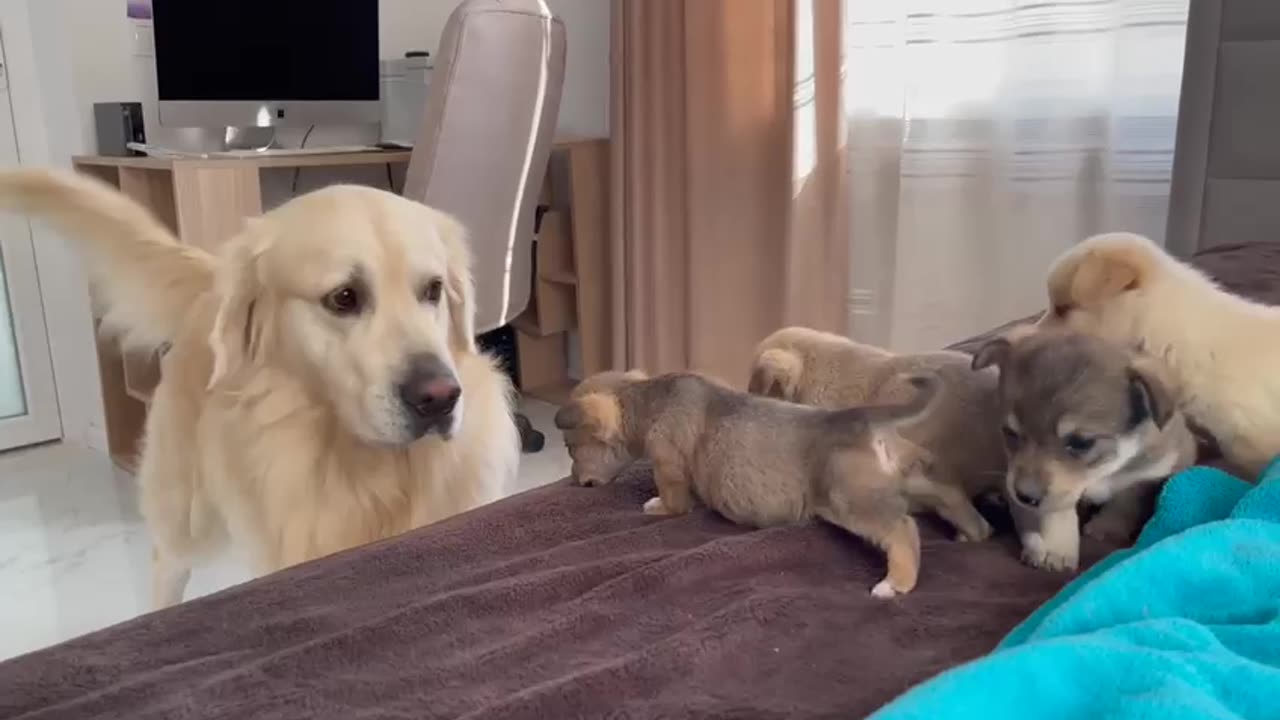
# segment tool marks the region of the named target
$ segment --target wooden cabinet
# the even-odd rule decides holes
[[[608,142],[604,140],[591,140],[573,144],[552,155],[543,196],[544,211],[535,248],[534,279],[529,308],[514,323],[517,333],[520,386],[526,394],[554,402],[562,402],[573,383],[568,374],[568,332],[577,331],[583,372],[588,375],[611,367],[609,296]]]

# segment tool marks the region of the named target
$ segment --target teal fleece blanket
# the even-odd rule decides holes
[[[1174,476],[1163,489],[1155,512],[1133,548],[1111,554],[1075,580],[1009,634],[992,654],[947,672],[911,690],[876,713],[875,720],[959,718],[1079,718],[1083,719],[1280,718],[1280,461],[1274,461],[1256,487],[1212,468],[1196,467]]]

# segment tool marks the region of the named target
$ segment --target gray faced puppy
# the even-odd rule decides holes
[[[881,598],[913,590],[919,574],[920,543],[917,526],[909,513],[918,476],[928,465],[927,453],[900,437],[896,430],[928,415],[938,395],[939,382],[931,376],[915,377],[916,395],[905,404],[830,411],[742,393],[692,373],[677,373],[646,379],[635,373],[607,373],[590,378],[555,418],[574,459],[574,474],[579,483],[610,478],[628,460],[642,456],[652,460],[658,495],[643,505],[649,514],[681,514],[691,509],[694,497],[736,523],[758,527],[792,523],[818,517],[837,525],[881,548],[888,556],[888,574],[871,592]]]
[[[836,409],[874,404],[895,404],[911,397],[915,390],[904,379],[914,373],[927,372],[936,375],[943,385],[937,408],[920,422],[901,430],[904,438],[926,449],[935,461],[929,477],[934,483],[933,491],[946,499],[947,519],[959,527],[976,526],[983,529],[976,537],[962,537],[968,540],[983,540],[990,535],[990,527],[974,507],[971,499],[990,492],[1002,493],[1007,462],[999,429],[1003,418],[997,394],[997,373],[992,370],[974,371],[968,354],[946,351],[912,354],[897,354],[838,335],[801,327],[787,327],[772,334],[757,346],[748,390],[754,393],[823,408]],[[964,516],[969,519],[959,522],[951,516]]]
[[[1084,529],[1089,535],[1111,541],[1129,542],[1145,520],[1151,496],[1162,479],[1195,463],[1196,443],[1157,362],[1094,336],[1059,330],[1036,331],[1024,328],[988,343],[973,357],[974,368],[1000,367],[1000,399],[1004,414],[1003,432],[1009,459],[1007,492],[1022,542],[1025,562],[1048,569],[1076,569],[1079,559],[1079,525],[1077,505],[1082,499],[1103,507]]]

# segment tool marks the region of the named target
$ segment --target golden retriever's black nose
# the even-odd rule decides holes
[[[408,373],[399,388],[399,394],[402,401],[408,407],[422,420],[433,420],[448,416],[455,409],[462,392],[455,375],[437,357],[431,356],[416,359],[412,362]]]

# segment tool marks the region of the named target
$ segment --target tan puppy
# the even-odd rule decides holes
[[[1048,280],[1050,309],[1039,323],[1046,327],[1068,327],[1135,347],[1164,361],[1181,392],[1181,409],[1216,440],[1228,462],[1255,476],[1280,452],[1280,376],[1274,370],[1280,366],[1280,309],[1251,302],[1223,290],[1201,273],[1171,257],[1148,238],[1128,233],[1114,233],[1092,237],[1065,253],[1052,265]]]
[[[757,347],[748,391],[804,404],[831,409],[902,402],[916,391],[903,379],[913,373],[928,372],[939,377],[943,388],[936,410],[919,422],[901,430],[903,437],[929,451],[935,461],[929,478],[935,482],[934,491],[948,498],[947,506],[969,518],[963,525],[984,528],[974,540],[986,539],[991,528],[973,506],[971,499],[988,492],[1003,490],[1006,461],[999,428],[1002,420],[997,394],[996,372],[972,370],[970,355],[951,351],[900,355],[844,337],[801,327],[791,327],[774,332]]]
[[[154,602],[158,607],[180,601],[192,564],[231,540],[249,551],[260,574],[398,533],[498,498],[516,470],[519,454],[507,380],[475,346],[469,254],[462,227],[446,215],[388,193],[361,187],[332,187],[297,199],[253,221],[216,256],[182,243],[142,208],[107,185],[68,173],[24,171],[0,175],[0,205],[42,217],[78,245],[86,260],[106,326],[134,348],[151,349],[170,344],[147,420],[139,478],[142,510],[154,537]]]
[[[933,407],[939,383],[933,377],[915,377],[916,395],[906,404],[831,411],[745,394],[693,374],[681,373],[646,379],[639,373],[610,373],[589,379],[587,388],[555,415],[574,460],[574,477],[584,483],[612,477],[631,458],[648,457],[653,463],[658,496],[643,505],[649,514],[682,514],[692,507],[694,496],[735,523],[758,527],[798,522],[817,517],[837,525],[883,549],[888,555],[888,575],[871,591],[880,598],[913,590],[919,573],[920,540],[914,519],[909,514],[913,504],[938,505],[922,474],[928,471],[928,455],[897,435],[896,429],[924,418]],[[964,526],[964,533],[978,534],[982,529]]]
[[[1079,560],[1079,521],[1076,507],[1081,500],[1103,507],[1085,527],[1086,534],[1113,542],[1130,542],[1149,514],[1149,501],[1163,479],[1195,462],[1197,448],[1158,362],[1135,355],[1118,345],[1094,336],[1075,332],[1019,330],[985,344],[973,358],[975,368],[999,366],[1004,438],[1009,456],[1007,492],[1023,545],[1023,558],[1028,564],[1049,569],[1075,569]]]

